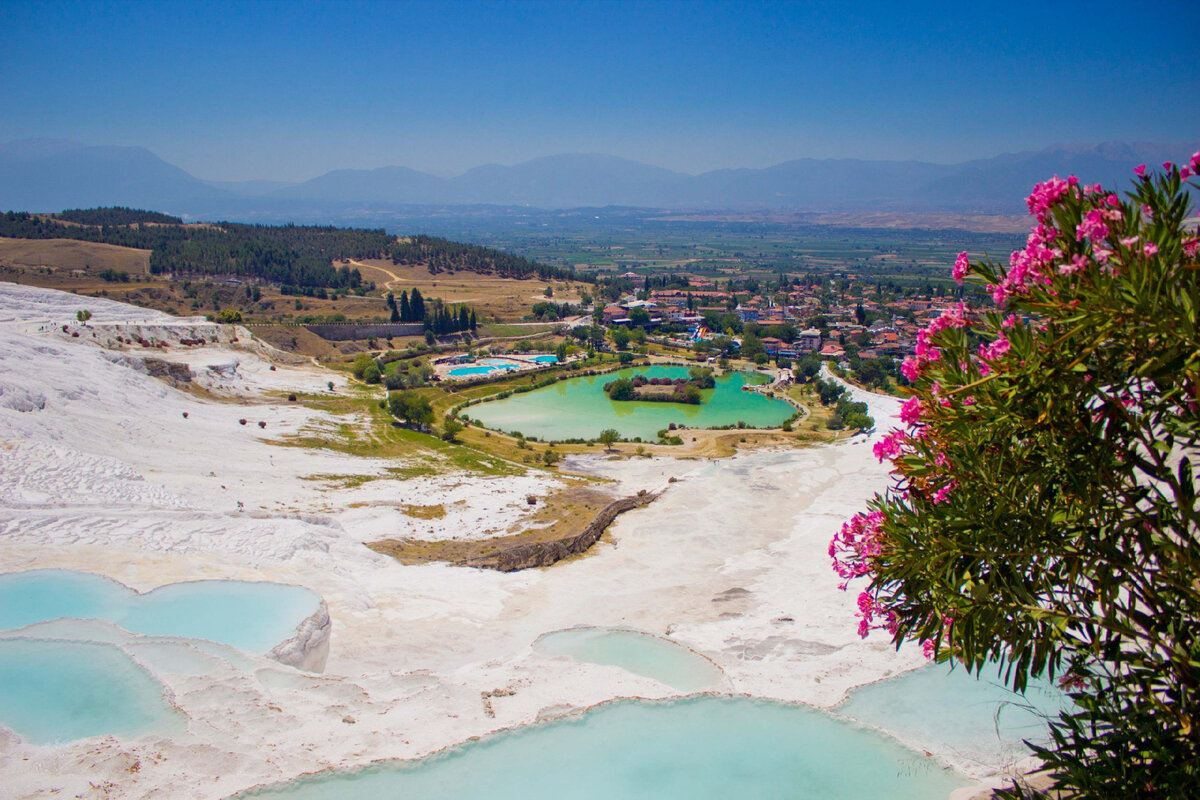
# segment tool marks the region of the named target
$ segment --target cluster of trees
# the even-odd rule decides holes
[[[388,253],[394,264],[417,265],[426,265],[432,273],[460,270],[509,278],[539,278],[543,280],[588,280],[576,276],[573,269],[550,266],[523,257],[476,245],[453,242],[442,238],[424,235],[417,235],[393,241],[388,248]]]
[[[532,306],[531,316],[539,321],[555,321],[581,313],[581,307],[566,303],[557,304],[547,301],[539,301]]]
[[[183,224],[183,219],[158,212],[119,207],[102,207],[86,209],[67,209],[53,216],[59,219],[84,225],[99,226],[118,226],[148,223],[153,224]]]
[[[389,390],[415,389],[428,385],[435,373],[434,367],[418,358],[407,361],[402,360],[394,352],[378,358],[372,356],[368,353],[362,353],[357,356],[352,364],[352,372],[355,377],[368,383],[375,384],[382,383]]]
[[[434,419],[434,412],[430,399],[416,391],[398,391],[388,393],[387,407],[390,414],[398,419],[402,419],[408,425],[419,430],[427,429]]]
[[[210,225],[182,225],[175,222],[150,225],[72,225],[22,212],[8,212],[0,217],[0,236],[32,239],[63,238],[151,250],[150,271],[154,274],[245,276],[286,286],[303,295],[317,287],[354,290],[363,286],[361,274],[355,269],[333,267],[333,260],[381,257],[394,239],[384,231],[310,226],[265,226],[223,222]],[[98,219],[115,210],[93,209]],[[125,216],[116,211],[116,220]]]
[[[399,301],[397,301],[394,294],[390,291],[386,296],[386,302],[391,312],[390,322],[399,323],[419,322],[425,320],[425,304],[419,289],[414,288],[411,295],[405,290],[401,292]]]
[[[662,402],[672,402],[699,405],[702,399],[701,390],[714,388],[715,382],[712,369],[694,367],[689,370],[689,378],[648,378],[643,375],[636,375],[631,378],[620,378],[604,385],[604,390],[613,401],[629,401],[636,400]],[[639,392],[638,389],[645,386],[672,387],[671,393],[655,392]]]
[[[868,413],[867,403],[851,401],[845,387],[833,380],[825,381],[818,379],[814,386],[821,404],[825,406],[834,406],[834,412],[828,423],[828,428],[832,430],[847,428],[858,431],[868,431],[874,428],[874,420]]]
[[[389,292],[385,299],[390,311],[390,321],[394,323],[408,323],[423,322],[427,335],[436,336],[466,331],[476,331],[478,322],[475,310],[465,305],[450,307],[437,298],[432,299],[429,309],[418,288],[414,288],[410,295],[406,290],[401,292],[398,302],[393,292]]]

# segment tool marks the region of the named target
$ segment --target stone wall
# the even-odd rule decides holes
[[[369,324],[349,323],[329,323],[327,324],[307,324],[302,327],[328,341],[340,341],[409,336],[419,336],[424,333],[423,323],[373,323]]]

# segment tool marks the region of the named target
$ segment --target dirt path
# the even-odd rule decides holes
[[[388,289],[393,289],[395,284],[404,282],[405,281],[390,270],[380,266],[367,264],[353,259],[348,259],[349,264],[362,270],[374,270],[385,274],[389,276],[390,280],[384,283],[384,287]]]

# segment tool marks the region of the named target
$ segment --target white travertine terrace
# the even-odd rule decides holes
[[[210,666],[204,670],[156,671],[189,721],[185,732],[127,741],[104,737],[46,750],[0,735],[0,784],[13,796],[86,793],[99,784],[110,797],[222,797],[252,786],[388,758],[413,758],[491,731],[534,722],[620,697],[668,698],[678,691],[621,669],[538,655],[530,645],[543,633],[582,625],[630,628],[669,637],[721,667],[733,692],[829,707],[853,687],[924,664],[917,649],[894,650],[886,637],[857,638],[854,595],[837,591],[826,550],[830,537],[887,479],[864,436],[840,446],[743,455],[717,462],[571,458],[568,467],[613,479],[613,495],[667,488],[651,506],[622,516],[588,555],[552,567],[508,574],[440,565],[403,566],[361,545],[379,538],[477,537],[506,529],[530,513],[524,497],[549,493],[561,481],[551,473],[485,478],[452,472],[402,481],[386,471],[398,463],[267,443],[290,434],[347,421],[279,399],[279,392],[345,390],[344,376],[281,358],[237,329],[198,349],[106,349],[89,335],[119,323],[149,325],[161,339],[181,325],[193,333],[207,324],[91,298],[0,283],[0,571],[58,567],[99,572],[143,591],[166,583],[199,579],[267,580],[306,586],[325,598],[328,619],[312,619],[275,658],[319,675],[258,657],[191,652],[186,644],[128,644],[161,660],[170,652]],[[138,367],[144,356],[188,362],[195,381],[225,403],[182,392]],[[883,432],[895,417],[895,400],[865,396]],[[403,514],[403,505],[444,506],[444,519],[422,520]],[[343,489],[313,476],[366,475],[379,479]],[[973,776],[993,775],[1003,763],[956,764]],[[92,329],[76,325],[75,311],[90,309]]]

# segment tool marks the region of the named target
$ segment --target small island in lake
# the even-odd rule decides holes
[[[712,368],[691,367],[688,378],[648,378],[643,375],[635,375],[631,378],[620,378],[604,385],[604,390],[613,401],[642,401],[682,403],[698,405],[702,402],[701,390],[714,388],[715,382]]]

